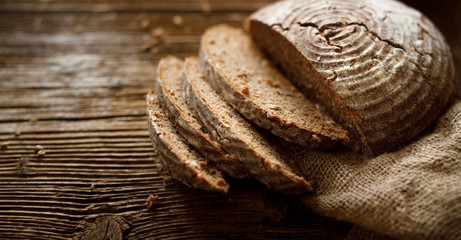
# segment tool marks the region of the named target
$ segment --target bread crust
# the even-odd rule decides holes
[[[148,126],[150,137],[154,150],[157,154],[163,165],[168,171],[172,177],[188,186],[203,190],[207,190],[216,191],[224,193],[228,193],[229,186],[223,177],[223,175],[218,169],[208,165],[206,160],[198,153],[189,147],[185,141],[176,131],[166,116],[158,102],[158,97],[155,92],[155,90],[151,90],[147,95],[146,99],[147,105]]]
[[[202,35],[200,53],[201,66],[205,73],[206,79],[225,101],[246,118],[263,128],[270,130],[273,134],[293,143],[303,145],[313,149],[327,149],[332,146],[335,141],[345,143],[349,141],[346,131],[332,119],[320,112],[318,108],[308,100],[267,60],[252,42],[249,36],[240,29],[221,24],[211,27]],[[242,58],[238,61],[233,61],[232,58]]]
[[[258,46],[265,51],[303,93],[311,99],[322,104],[338,122],[351,131],[352,147],[369,155],[375,155],[401,147],[416,137],[433,123],[452,103],[455,98],[456,80],[454,74],[454,67],[449,48],[439,31],[427,18],[417,11],[399,2],[392,0],[379,1],[365,0],[299,0],[295,1],[281,1],[261,9],[250,16],[247,20],[245,26]]]
[[[291,195],[303,193],[312,190],[311,182],[306,180],[299,174],[297,169],[292,167],[293,163],[289,163],[290,159],[283,159],[283,154],[280,154],[272,144],[258,129],[236,112],[222,100],[219,96],[204,80],[204,76],[192,76],[190,68],[194,68],[194,72],[200,70],[198,58],[193,57],[185,59],[185,71],[188,78],[184,78],[183,90],[188,104],[193,109],[204,126],[215,140],[222,144],[223,148],[237,159],[239,159],[257,179],[268,187],[285,194]]]
[[[157,92],[160,98],[160,104],[164,109],[168,117],[173,124],[175,128],[191,146],[210,161],[213,165],[231,177],[242,179],[251,177],[249,171],[237,160],[225,152],[219,144],[211,139],[208,134],[202,131],[202,127],[199,121],[195,119],[189,107],[186,103],[181,90],[181,77],[185,76],[181,73],[184,67],[184,62],[173,56],[167,56],[160,60],[157,70],[156,85]]]

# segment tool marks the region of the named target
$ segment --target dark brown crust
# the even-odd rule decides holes
[[[178,135],[178,139],[183,141],[173,143],[168,137],[165,131],[173,131],[173,127],[165,115],[157,100],[157,96],[153,89],[146,96],[149,133],[154,149],[162,163],[172,176],[172,177],[186,185],[199,189],[215,191],[226,193],[228,192],[229,187],[219,170],[207,165],[205,160],[194,150],[188,147],[184,139]],[[186,152],[183,152],[178,148],[178,144],[182,144]],[[169,134],[176,134],[174,131]]]
[[[306,0],[304,1],[281,1],[261,9],[248,18],[245,26],[255,41],[303,92],[312,99],[321,102],[336,120],[352,131],[352,141],[356,148],[369,155],[375,155],[398,148],[412,140],[431,125],[452,103],[455,97],[456,82],[451,54],[449,48],[438,30],[420,13],[399,2],[390,0],[371,4],[362,1],[342,0],[323,1]],[[327,73],[333,73],[331,79]]]
[[[315,69],[304,57],[297,49],[293,48],[290,42],[278,32],[269,27],[265,24],[255,19],[249,19],[247,29],[253,37],[258,46],[270,54],[272,60],[282,68],[290,80],[302,91],[305,96],[313,101],[322,103],[328,107],[324,108],[327,113],[340,123],[351,133],[348,145],[357,151],[362,151],[370,156],[373,152],[366,141],[362,140],[363,136],[358,125],[352,116],[358,115],[345,106],[340,96],[336,93],[331,85],[326,81],[325,77],[318,73]],[[290,53],[284,54],[278,54],[277,51],[281,48]],[[273,39],[278,43],[274,45],[272,41],[266,41],[266,39]],[[303,84],[303,81],[309,81],[309,85]],[[317,81],[314,79],[325,79],[322,81]],[[337,114],[338,112],[347,114]],[[358,128],[358,131],[353,130]]]
[[[312,190],[311,182],[305,180],[302,176],[297,174],[297,170],[289,168],[284,164],[285,160],[279,159],[281,155],[276,153],[273,147],[268,148],[270,152],[259,152],[252,147],[250,142],[241,137],[242,132],[250,132],[257,140],[266,141],[264,136],[260,135],[257,129],[244,119],[223,101],[219,99],[218,95],[212,90],[206,97],[198,91],[194,81],[197,79],[187,78],[184,79],[184,92],[189,106],[194,109],[197,115],[211,134],[214,139],[222,144],[224,149],[242,162],[257,179],[271,188],[282,193],[291,195],[303,193]],[[238,127],[234,126],[231,128],[229,124],[222,122],[230,115],[232,119],[236,119]],[[186,61],[186,73],[187,75],[188,62],[194,62],[198,70],[198,58],[188,58]],[[213,112],[213,108],[227,112],[229,115]],[[212,101],[208,103],[209,95],[214,94],[216,98]],[[255,144],[270,145],[269,141]]]
[[[245,167],[237,160],[223,151],[223,150],[219,144],[211,139],[208,135],[201,130],[201,125],[197,122],[193,121],[192,116],[190,116],[184,111],[191,111],[187,109],[188,105],[179,107],[175,101],[181,101],[182,95],[181,89],[170,89],[169,86],[176,83],[180,84],[181,79],[180,78],[185,76],[179,72],[175,73],[175,78],[168,78],[164,77],[164,71],[173,70],[183,70],[184,65],[183,61],[173,56],[168,56],[161,59],[158,65],[156,81],[156,88],[160,98],[160,104],[164,109],[175,128],[185,139],[188,143],[204,156],[211,161],[212,164],[230,176],[236,178],[249,178],[252,176]]]

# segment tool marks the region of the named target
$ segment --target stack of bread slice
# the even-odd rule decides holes
[[[336,146],[344,146],[372,157],[390,151],[396,150],[416,139],[435,122],[455,100],[457,83],[449,47],[436,27],[420,13],[396,1],[301,0],[297,1],[278,1],[259,10],[246,19],[245,30],[224,25],[212,26],[202,35],[199,56],[181,60],[169,55],[159,62],[155,88],[147,95],[149,124],[152,141],[159,157],[173,177],[186,184],[201,189],[227,192],[229,188],[224,175],[236,178],[255,178],[270,188],[285,194],[298,194],[313,190],[313,183],[304,177],[291,156],[301,152],[328,151]]]
[[[155,87],[147,96],[148,120],[152,142],[163,164],[174,178],[190,186],[200,189],[227,192],[229,188],[224,177],[226,175],[236,178],[255,178],[270,188],[288,195],[304,193],[312,190],[312,182],[305,178],[290,157],[289,153],[284,150],[281,143],[304,146],[310,149],[326,150],[338,143],[348,143],[348,133],[332,119],[321,112],[318,106],[308,101],[300,91],[284,77],[258,49],[247,34],[241,29],[223,25],[218,25],[208,29],[202,36],[199,57],[190,57],[182,60],[170,55],[161,59],[158,65]]]

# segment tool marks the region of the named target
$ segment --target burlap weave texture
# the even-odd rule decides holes
[[[395,152],[383,154],[377,157],[369,159],[351,152],[323,153],[297,149],[295,157],[307,178],[315,180],[315,193],[303,197],[303,202],[311,209],[323,215],[353,223],[360,227],[377,232],[384,235],[400,239],[461,239],[461,101],[458,100],[438,121],[434,129],[413,143]]]

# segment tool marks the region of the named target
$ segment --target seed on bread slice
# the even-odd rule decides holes
[[[176,57],[172,56],[167,56],[160,60],[157,68],[156,89],[159,96],[160,104],[164,109],[168,117],[173,124],[178,133],[182,135],[184,139],[202,155],[214,163],[212,164],[228,175],[235,178],[249,178],[251,175],[247,169],[237,160],[225,152],[218,142],[212,140],[207,133],[203,132],[200,122],[197,120],[184,99],[181,88],[181,73],[183,72],[184,62]]]
[[[165,168],[169,171],[173,178],[191,187],[204,190],[209,190],[227,193],[229,188],[221,172],[212,166],[208,165],[206,160],[198,153],[189,147],[185,141],[176,131],[159,104],[155,90],[151,90],[146,96],[149,133],[154,149]]]
[[[348,142],[348,133],[332,119],[321,112],[316,105],[307,100],[299,90],[277,70],[265,56],[259,51],[250,38],[242,29],[231,27],[227,25],[218,25],[208,29],[203,35],[201,41],[200,57],[201,65],[207,80],[223,99],[246,118],[254,122],[261,127],[269,130],[274,134],[288,141],[318,149],[325,149],[335,141]]]
[[[250,123],[237,112],[230,107],[213,89],[205,80],[203,73],[200,68],[199,59],[195,57],[185,59],[185,70],[186,78],[183,78],[183,90],[188,105],[194,110],[197,117],[215,140],[222,144],[223,148],[237,159],[241,161],[256,178],[270,188],[285,194],[293,195],[303,193],[312,190],[311,182],[302,177],[297,168],[293,167],[294,163],[289,159],[284,158],[285,155],[277,151],[272,142],[269,141],[265,135],[260,133],[260,129]]]

